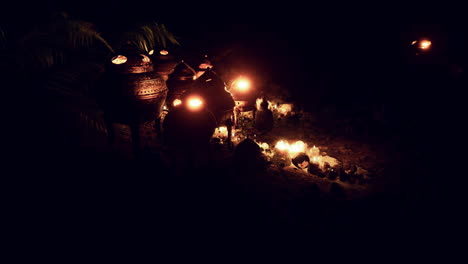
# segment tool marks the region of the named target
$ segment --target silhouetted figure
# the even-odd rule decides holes
[[[254,127],[258,130],[263,133],[267,133],[273,129],[274,121],[273,115],[272,111],[268,109],[268,103],[267,101],[264,97],[260,105],[261,109],[260,110],[256,112],[255,117]]]

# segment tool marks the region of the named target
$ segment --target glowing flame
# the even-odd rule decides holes
[[[182,101],[179,99],[175,99],[173,102],[173,106],[177,106],[182,104]]]
[[[292,111],[292,104],[281,104],[276,110],[280,113],[285,115]]]
[[[126,62],[127,61],[127,57],[122,55],[118,55],[112,58],[112,63],[115,64],[122,64]]]
[[[297,153],[301,152],[305,152],[306,147],[307,145],[302,141],[297,141],[292,144],[289,144],[287,141],[281,140],[276,143],[275,148],[279,149],[281,151],[286,151],[292,156]]]
[[[170,53],[166,50],[161,50],[159,53],[162,55],[167,55]]]
[[[282,151],[290,149],[289,148],[289,143],[283,140],[280,140],[280,142],[279,140],[275,146],[275,148],[276,148]]]
[[[422,40],[419,45],[419,48],[425,50],[429,49],[431,45],[431,41],[427,40]]]
[[[195,111],[199,110],[201,109],[203,104],[203,100],[199,97],[195,96],[188,98],[187,102],[187,106],[190,110]]]
[[[245,92],[249,90],[251,86],[251,85],[250,81],[244,78],[239,78],[241,79],[236,80],[235,85],[236,89],[241,92]]]

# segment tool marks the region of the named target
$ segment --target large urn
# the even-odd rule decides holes
[[[104,111],[106,118],[112,122],[127,124],[140,123],[151,121],[159,119],[168,91],[165,81],[160,74],[155,71],[151,59],[146,55],[141,52],[135,47],[130,45],[126,45],[114,55],[107,65],[107,69],[103,77],[99,94],[99,101]]]

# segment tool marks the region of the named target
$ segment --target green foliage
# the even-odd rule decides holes
[[[119,39],[120,44],[125,43],[129,41],[141,50],[147,53],[152,50],[167,49],[171,45],[180,45],[177,39],[172,33],[168,31],[165,25],[154,22],[150,22],[148,23],[144,23],[138,24],[128,30],[124,31],[121,35]]]

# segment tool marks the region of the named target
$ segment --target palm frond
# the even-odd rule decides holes
[[[125,43],[129,41],[142,51],[144,52],[148,52],[151,50],[165,49],[169,48],[169,45],[180,45],[180,44],[174,34],[170,33],[165,26],[165,25],[154,22],[144,23],[138,24],[128,30],[121,33],[120,39],[120,43]]]
[[[63,16],[59,16],[52,21],[39,26],[24,35],[19,41],[20,53],[30,54],[22,57],[26,59],[22,64],[35,66],[41,69],[48,69],[54,65],[66,63],[72,57],[77,58],[79,53],[83,53],[83,55],[91,54],[104,57],[109,53],[113,53],[114,51],[107,41],[96,31],[91,23],[85,21],[70,19]]]

